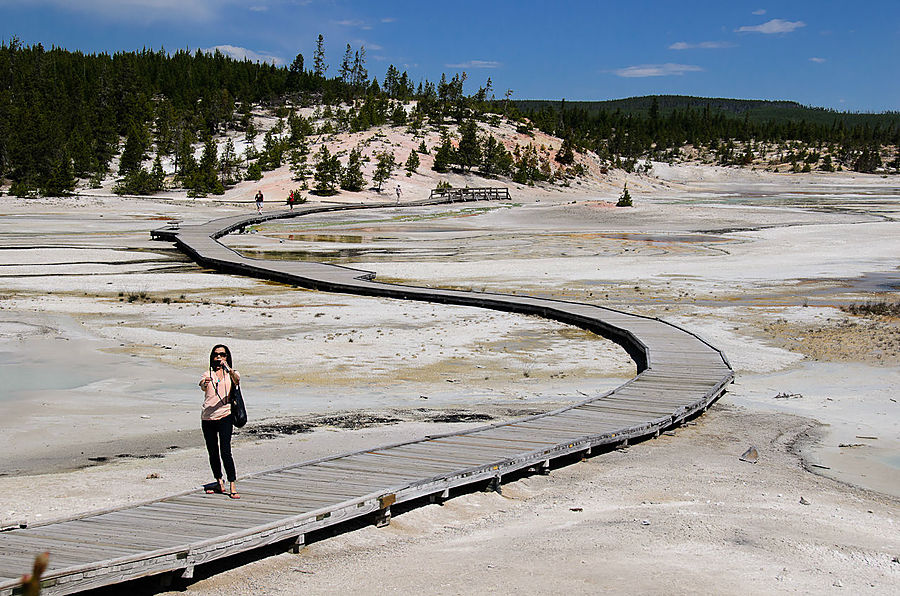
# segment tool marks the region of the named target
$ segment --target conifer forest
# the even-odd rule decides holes
[[[658,96],[606,102],[520,101],[494,89],[490,77],[470,95],[464,93],[467,74],[442,75],[440,81],[415,80],[391,65],[382,76],[369,76],[364,48],[346,48],[338,65],[328,63],[321,34],[311,61],[299,53],[288,66],[234,59],[220,53],[156,50],[92,54],[34,45],[25,47],[16,39],[0,44],[0,181],[11,195],[69,195],[80,180],[96,186],[113,176],[122,194],[149,194],[165,188],[183,188],[191,196],[218,194],[243,179],[259,179],[264,172],[290,163],[298,179],[311,178],[315,169],[317,189],[324,193],[363,188],[357,153],[343,166],[334,156],[310,152],[309,136],[389,126],[404,127],[414,132],[430,126],[441,132],[441,143],[435,147],[420,146],[419,153],[434,152],[434,171],[458,170],[530,184],[549,180],[529,149],[511,151],[486,131],[501,122],[512,122],[521,133],[537,129],[562,139],[553,161],[572,166],[576,153],[592,152],[611,168],[637,171],[651,160],[678,161],[702,154],[719,165],[758,166],[789,163],[790,171],[845,170],[891,174],[900,171],[900,113],[852,114],[777,102]],[[279,119],[277,126],[265,132],[261,148],[237,152],[231,139],[237,134],[251,142],[258,136],[252,113],[265,109]],[[394,166],[416,170],[419,159],[414,153],[405,162],[378,164],[389,173]],[[299,110],[313,105],[321,117],[315,122]]]

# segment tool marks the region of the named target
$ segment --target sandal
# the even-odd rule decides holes
[[[228,493],[228,495],[231,499],[240,499],[241,497],[239,493],[235,492]]]
[[[220,483],[213,488],[206,488],[205,490],[206,494],[224,494],[225,492],[224,488],[224,484]]]

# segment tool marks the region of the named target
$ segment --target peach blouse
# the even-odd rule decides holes
[[[230,394],[232,383],[230,375],[226,372],[223,379],[219,379],[215,374],[211,375],[208,369],[201,378],[201,389],[203,381],[209,380],[205,388],[205,395],[201,415],[201,420],[220,420],[231,414]]]

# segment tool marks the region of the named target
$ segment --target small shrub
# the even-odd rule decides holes
[[[21,181],[15,181],[11,186],[9,190],[9,195],[22,198],[31,197],[37,197],[37,190],[33,186]]]
[[[623,189],[623,192],[616,204],[617,207],[633,207],[633,201],[629,192],[626,184]]]
[[[127,302],[132,303],[138,301],[146,301],[150,298],[148,292],[144,290],[138,291],[129,291],[126,296]]]

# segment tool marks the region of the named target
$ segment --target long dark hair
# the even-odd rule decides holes
[[[232,357],[231,353],[229,349],[226,345],[222,344],[217,344],[211,350],[209,358],[210,368],[215,368],[214,353],[219,347],[225,350],[226,356],[226,361],[229,368],[233,368],[232,361]]]

